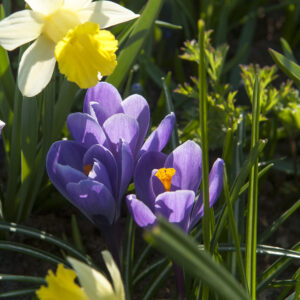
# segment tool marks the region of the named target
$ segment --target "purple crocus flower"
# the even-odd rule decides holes
[[[140,227],[147,228],[153,226],[157,221],[157,215],[161,215],[168,219],[170,223],[175,223],[187,233],[196,225],[203,215],[203,204],[202,193],[195,202],[195,199],[200,185],[202,172],[202,157],[201,148],[194,141],[188,141],[178,147],[171,153],[168,156],[159,152],[151,151],[144,154],[139,161],[136,167],[134,176],[135,188],[139,199],[133,194],[127,196],[127,205],[135,221]],[[210,207],[214,204],[221,192],[223,185],[223,168],[224,164],[223,160],[218,158],[215,162],[209,176],[209,197]]]
[[[141,95],[131,95],[123,101],[117,90],[110,84],[102,82],[92,88],[88,89],[84,103],[84,112],[70,114],[67,120],[67,124],[74,141],[63,140],[55,143],[51,147],[47,156],[47,171],[50,179],[54,185],[62,194],[68,200],[77,207],[94,223],[100,227],[110,226],[119,219],[121,200],[131,180],[135,165],[144,152],[151,150],[161,151],[169,140],[175,120],[173,112],[165,117],[158,127],[148,138],[144,144],[144,140],[148,130],[150,116],[148,103]]]

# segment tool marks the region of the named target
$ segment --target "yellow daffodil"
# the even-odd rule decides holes
[[[104,275],[87,265],[73,258],[67,258],[77,273],[72,270],[64,268],[63,265],[59,265],[55,276],[51,270],[46,278],[48,285],[48,287],[42,286],[36,293],[40,300],[94,300],[98,299],[103,300],[125,300],[125,294],[120,272],[111,255],[108,251],[103,251],[102,254],[104,260],[113,282],[113,287]],[[82,288],[73,282],[77,275]]]
[[[101,77],[112,73],[116,65],[116,59],[117,41],[111,33],[103,29],[135,18],[139,15],[111,1],[73,0],[25,0],[32,10],[26,9],[12,14],[0,22],[0,45],[7,50],[12,50],[31,41],[35,40],[25,51],[20,61],[18,73],[18,86],[23,95],[31,97],[39,93],[49,82],[57,60],[60,72],[66,76],[69,81],[75,82],[82,88],[88,88],[95,85]]]

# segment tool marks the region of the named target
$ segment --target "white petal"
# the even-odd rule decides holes
[[[87,7],[92,1],[93,0],[64,0],[64,8],[77,10],[78,9]]]
[[[44,13],[42,14],[48,15],[55,11],[56,10],[63,5],[64,0],[25,0],[25,1],[31,8],[33,10],[37,12]]]
[[[115,25],[121,23],[122,23],[136,18],[140,16],[127,9],[113,2],[109,1],[97,1],[92,3],[86,8],[79,10],[79,16],[82,23],[89,21],[91,22],[98,23],[101,29]]]
[[[23,95],[28,97],[32,97],[36,95],[44,89],[49,82],[52,76],[56,61],[54,55],[54,50],[55,44],[43,36],[40,36],[32,45],[28,47],[24,53],[20,62],[18,73],[18,84],[19,88]]]
[[[109,251],[102,251],[102,255],[105,262],[107,268],[110,274],[113,281],[114,289],[118,300],[119,299],[125,299],[125,294],[121,276],[118,268]]]
[[[73,258],[68,257],[68,261],[71,263],[77,274],[81,285],[89,299],[109,299],[110,297],[113,299],[114,292],[110,283],[102,274],[89,266]]]
[[[12,50],[16,48],[37,38],[40,34],[42,30],[44,19],[42,15],[38,13],[34,12],[30,10],[22,10],[11,15],[0,22],[0,45],[8,50]]]

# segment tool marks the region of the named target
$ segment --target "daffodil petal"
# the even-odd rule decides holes
[[[39,12],[43,14],[48,15],[50,14],[62,6],[64,2],[64,0],[25,0],[25,1],[30,7],[33,11]]]
[[[119,269],[118,268],[109,251],[105,250],[106,251],[102,251],[102,256],[105,262],[107,268],[112,278],[116,296],[117,296],[117,299],[125,299],[125,295],[124,288],[122,281],[122,280]]]
[[[114,299],[114,291],[109,281],[99,272],[85,264],[73,258],[68,257],[68,260],[71,264],[75,270],[79,279],[81,285],[84,291],[89,299]]]
[[[0,22],[0,45],[7,50],[13,50],[18,47],[35,39],[41,34],[44,21],[43,15],[37,13],[30,10],[22,10],[11,15]]]
[[[92,1],[93,0],[64,0],[64,8],[71,9],[76,9],[74,10],[87,7]]]
[[[123,7],[111,1],[97,1],[90,4],[89,6],[78,11],[79,17],[82,23],[89,21],[90,22],[98,23],[101,29],[105,28],[121,23],[137,18],[139,15],[134,13],[130,10]]]
[[[28,97],[32,97],[38,94],[49,82],[52,76],[56,61],[54,55],[54,49],[55,45],[49,40],[46,37],[40,36],[24,53],[21,60],[19,65],[18,76],[18,84],[19,88],[23,95]]]

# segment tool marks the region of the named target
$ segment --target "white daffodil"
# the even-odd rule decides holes
[[[97,84],[99,77],[111,74],[116,65],[116,58],[117,42],[114,36],[108,31],[100,29],[109,27],[138,17],[138,15],[127,9],[111,1],[73,0],[25,0],[32,10],[24,10],[14,13],[0,22],[0,45],[7,50],[12,50],[31,41],[35,40],[24,53],[19,64],[18,77],[18,85],[23,95],[31,97],[39,93],[49,83],[57,60],[60,72],[66,76],[69,81],[75,82],[82,88],[88,88]]]
[[[40,300],[47,300],[51,299],[62,300],[97,300],[95,299],[104,300],[125,300],[125,294],[120,272],[111,255],[108,251],[102,251],[102,255],[113,282],[113,287],[104,275],[87,265],[73,258],[68,258],[68,260],[76,271],[76,273],[72,270],[64,268],[63,264],[59,264],[57,270],[56,275],[50,270],[46,278],[48,286],[42,286],[36,293]],[[74,281],[77,274],[81,287],[79,287]]]

